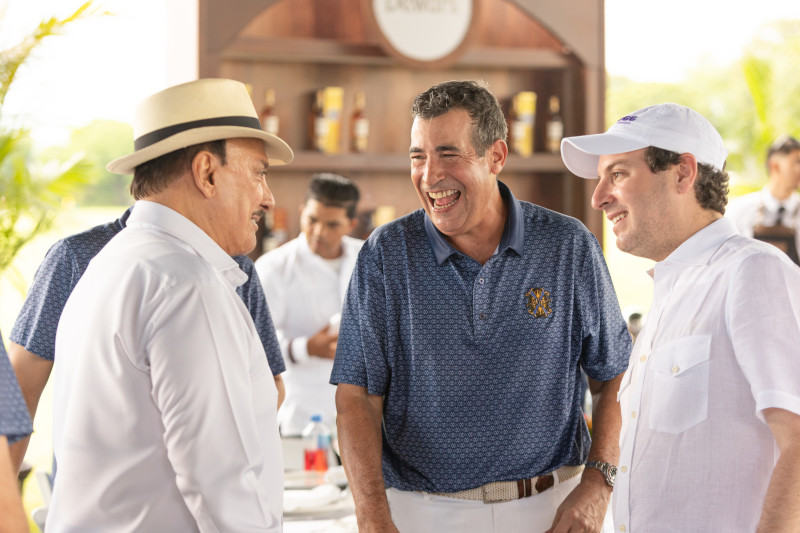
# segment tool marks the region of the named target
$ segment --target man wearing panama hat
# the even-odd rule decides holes
[[[109,171],[134,174],[131,189],[137,201],[124,229],[116,235],[91,262],[66,303],[56,335],[54,449],[59,468],[48,520],[48,531],[108,530],[114,531],[280,531],[283,486],[281,452],[276,420],[277,392],[254,322],[234,289],[248,278],[230,256],[247,253],[254,247],[257,221],[275,203],[265,180],[269,166],[291,162],[292,150],[280,139],[263,131],[244,85],[230,80],[204,79],[169,88],[142,101],[134,119],[135,151],[108,164]]]

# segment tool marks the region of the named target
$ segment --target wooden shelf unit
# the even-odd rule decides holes
[[[528,89],[537,93],[534,154],[528,158],[512,155],[499,178],[510,186],[517,197],[579,218],[601,239],[602,218],[589,207],[590,183],[568,174],[559,155],[544,152],[545,122],[548,116],[547,102],[550,95],[559,95],[566,136],[601,131],[603,120],[602,0],[576,0],[583,6],[558,7],[548,0],[476,0],[478,22],[463,53],[453,64],[423,68],[406,64],[383,51],[376,28],[368,23],[358,0],[200,0],[200,77],[228,77],[251,84],[257,109],[262,106],[262,96],[268,88],[275,90],[281,136],[295,149],[296,159],[291,165],[271,168],[270,184],[278,205],[288,211],[289,238],[299,233],[297,207],[303,200],[308,181],[315,172],[336,172],[354,179],[362,191],[361,209],[369,210],[385,204],[394,206],[397,217],[421,207],[409,178],[408,148],[411,120],[409,109],[414,96],[434,84],[451,79],[483,79],[508,111],[512,94]],[[349,146],[349,122],[355,91],[365,91],[371,131],[367,153],[324,154],[308,150],[308,116],[314,91],[325,86],[340,86],[345,89],[341,146]],[[599,53],[591,44],[599,42]]]

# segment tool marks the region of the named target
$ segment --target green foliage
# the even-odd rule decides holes
[[[609,126],[619,118],[632,111],[655,103],[674,102],[691,107],[707,117],[721,134],[729,151],[727,167],[735,176],[732,186],[732,196],[752,191],[762,185],[765,179],[764,160],[766,150],[770,143],[783,134],[800,135],[800,56],[800,21],[782,21],[765,26],[747,47],[741,60],[730,66],[701,65],[692,71],[684,83],[636,83],[623,78],[611,78],[607,87],[606,115]]]
[[[69,143],[65,146],[52,147],[43,153],[43,156],[64,160],[77,154],[83,154],[84,159],[90,164],[90,185],[75,195],[79,205],[107,206],[112,205],[127,205],[132,201],[129,191],[130,177],[107,172],[105,165],[120,154],[133,151],[132,141],[133,135],[131,126],[126,123],[108,120],[95,120],[86,126],[73,130]]]
[[[38,235],[50,229],[64,200],[69,200],[87,181],[90,165],[87,161],[71,159],[66,162],[55,160],[39,160],[34,156],[28,131],[21,129],[2,129],[0,133],[0,274],[6,273],[20,249]],[[100,13],[91,8],[91,2],[86,2],[71,15],[63,19],[51,18],[41,22],[33,32],[16,45],[0,52],[0,118],[5,98],[12,87],[20,68],[31,56],[44,39],[59,34],[70,24],[79,19]],[[19,278],[18,272],[11,275]]]

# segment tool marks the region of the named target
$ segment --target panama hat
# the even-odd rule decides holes
[[[652,146],[681,154],[688,153],[694,155],[697,161],[710,166],[717,170],[723,170],[727,154],[721,136],[709,121],[699,113],[687,107],[672,103],[665,103],[651,106],[635,111],[618,120],[606,133],[562,138],[561,149],[562,158],[569,171],[582,178],[597,178],[597,167],[600,155],[625,153]]]
[[[106,168],[111,172],[121,174],[132,174],[136,166],[182,148],[201,143],[232,138],[256,138],[265,141],[265,149],[271,165],[289,164],[293,159],[293,153],[288,144],[278,137],[264,131],[245,85],[237,81],[225,79],[201,79],[168,88],[145,99],[137,107],[133,123],[134,143],[134,152],[111,161]]]

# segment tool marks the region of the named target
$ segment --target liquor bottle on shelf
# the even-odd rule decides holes
[[[311,148],[327,154],[336,154],[341,151],[343,91],[343,87],[326,87],[317,91],[312,111],[310,124],[311,142]]]
[[[536,102],[537,93],[530,91],[524,91],[516,94],[513,98],[512,108],[513,118],[511,122],[511,145],[512,151],[518,155],[525,157],[531,156],[533,152],[534,142],[534,129]]]
[[[564,133],[564,128],[563,121],[560,115],[560,102],[558,96],[551,96],[549,99],[549,108],[550,116],[546,125],[546,148],[548,152],[555,153],[560,153],[560,146]]]
[[[309,127],[310,148],[314,150],[324,152],[329,129],[327,119],[324,114],[324,94],[322,90],[317,90],[310,114]]]
[[[351,127],[350,132],[351,148],[353,152],[361,153],[366,151],[368,142],[369,132],[369,122],[366,116],[365,109],[365,94],[360,91],[355,94],[355,107],[351,117]]]
[[[274,89],[266,89],[264,105],[259,115],[260,120],[263,130],[266,132],[277,136],[279,132],[279,118],[275,111],[275,93]]]

